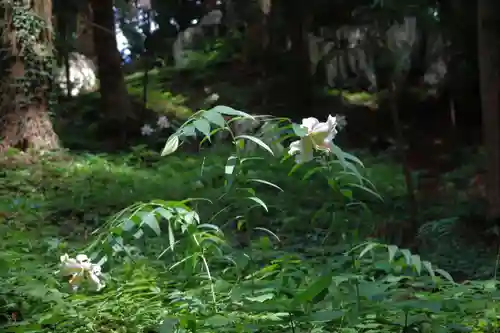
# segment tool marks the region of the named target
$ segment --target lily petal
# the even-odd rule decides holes
[[[70,258],[68,254],[63,254],[65,255],[60,256],[60,259],[61,263],[68,261]]]
[[[301,151],[301,140],[297,140],[297,141],[292,142],[289,147],[289,149],[288,151],[289,155],[293,155]]]
[[[73,274],[73,275],[69,281],[69,284],[73,286],[80,286],[80,285],[84,279],[84,274],[83,272],[81,273]]]
[[[75,274],[78,274],[84,271],[84,269],[79,265],[66,265],[62,267],[61,266],[60,273],[63,276],[67,276]]]
[[[319,120],[313,117],[309,117],[302,120],[302,126],[306,127],[308,131],[308,132],[312,132],[313,128],[319,124]]]
[[[329,115],[327,119],[327,122],[328,126],[332,129],[336,129],[338,125],[337,117],[336,116],[334,117],[330,115]]]
[[[304,137],[300,142],[300,150],[299,154],[296,155],[296,162],[300,164],[301,163],[305,163],[311,161],[314,157],[314,146],[312,141],[307,137]]]
[[[88,274],[89,280],[89,282],[93,289],[94,289],[97,291],[98,291],[105,287],[105,284],[100,280],[99,276],[92,272]]]
[[[76,256],[76,260],[79,262],[89,262],[89,259],[87,255],[83,254],[79,254]]]
[[[330,124],[322,122],[318,122],[312,129],[311,133],[329,133],[331,130]]]

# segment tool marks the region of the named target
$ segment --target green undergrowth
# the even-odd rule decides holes
[[[179,154],[160,158],[157,153],[139,149],[127,155],[71,155],[47,157],[40,161],[26,165],[10,164],[3,166],[0,191],[0,234],[0,332],[11,332],[344,332],[495,332],[499,310],[497,286],[494,273],[486,280],[457,284],[451,281],[447,273],[439,270],[441,263],[393,246],[362,242],[381,225],[391,219],[396,225],[406,220],[405,184],[399,166],[386,159],[360,154],[366,168],[361,172],[368,177],[383,200],[361,190],[352,195],[362,199],[366,207],[346,207],[338,197],[339,204],[325,205],[330,199],[324,181],[300,169],[290,175],[292,161],[251,164],[248,177],[254,179],[271,179],[282,191],[263,183],[253,187],[267,209],[255,209],[246,217],[260,232],[251,235],[240,228],[239,221],[227,207],[222,191],[228,151],[221,148],[208,148],[197,154]],[[100,293],[71,293],[66,283],[55,274],[59,256],[85,246],[97,237],[92,231],[108,223],[112,215],[135,203],[161,199],[174,204],[186,198],[206,198],[212,202],[200,201],[190,205],[198,212],[202,224],[218,225],[224,233],[202,233],[204,246],[187,243],[186,233],[178,236],[175,251],[164,254],[173,236],[148,237],[135,241],[122,260],[105,266],[107,287]],[[444,199],[424,213],[426,220],[439,220],[456,214],[456,208],[464,204]],[[496,268],[494,256],[487,263],[494,272]]]

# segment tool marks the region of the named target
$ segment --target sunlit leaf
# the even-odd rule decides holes
[[[196,135],[196,128],[193,123],[191,123],[183,127],[179,130],[180,135],[184,136],[185,137],[195,137]]]
[[[274,233],[268,229],[266,228],[261,227],[257,227],[253,229],[256,230],[263,231],[265,232],[273,237],[279,242],[281,242],[280,238]]]
[[[419,255],[413,254],[412,257],[412,264],[415,268],[417,272],[420,276],[421,273],[422,267],[421,259]]]
[[[150,212],[149,213],[145,213],[141,214],[140,215],[142,222],[143,225],[147,225],[149,228],[155,232],[158,237],[161,234],[161,230],[157,219],[155,214]]]
[[[227,161],[225,167],[225,173],[226,177],[234,175],[233,174],[237,164],[238,158],[237,156],[230,156]]]
[[[283,189],[282,189],[278,186],[268,181],[260,179],[248,179],[249,182],[255,182],[267,185],[275,188],[282,192],[283,192]]]
[[[206,119],[210,122],[220,127],[225,127],[226,123],[223,116],[220,113],[213,109],[211,109],[202,113],[202,117]]]
[[[293,132],[294,132],[296,136],[303,137],[307,135],[307,129],[301,125],[297,124],[293,124],[292,126]]]
[[[224,115],[242,117],[254,120],[255,118],[251,115],[242,111],[236,110],[230,107],[221,105],[218,105],[207,111],[211,111],[219,113]]]
[[[173,153],[178,149],[179,145],[179,138],[177,135],[173,135],[169,137],[164,147],[161,152],[161,156],[165,156]]]
[[[175,239],[173,230],[172,225],[173,224],[169,222],[168,225],[168,236],[170,249],[173,251],[175,246]]]
[[[377,243],[369,242],[366,246],[361,252],[359,255],[359,258],[361,258],[369,252],[373,250],[374,249],[380,245]]]
[[[434,278],[435,276],[434,270],[431,263],[428,261],[422,261],[422,264],[424,267],[428,272],[430,276]]]
[[[200,118],[201,119],[197,119],[193,122],[193,126],[206,137],[210,138],[210,134],[211,130],[210,124],[207,120]]]
[[[268,210],[267,205],[259,198],[257,197],[248,197],[246,198],[255,202],[260,206],[263,207],[267,212]]]
[[[405,261],[407,265],[412,265],[412,256],[411,252],[407,249],[401,249],[400,251],[403,255],[405,259]]]
[[[442,276],[447,280],[452,283],[455,283],[453,278],[452,277],[449,273],[442,269],[437,268],[433,271],[436,273]]]
[[[259,146],[267,151],[272,155],[274,156],[274,153],[270,147],[260,139],[256,137],[248,135],[240,135],[234,138],[237,140],[240,139],[246,139],[255,143]]]
[[[388,261],[391,262],[394,260],[396,254],[399,249],[398,246],[394,245],[388,245],[387,247],[389,255],[389,257]]]

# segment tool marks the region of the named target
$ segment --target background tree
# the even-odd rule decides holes
[[[0,106],[0,135],[2,139],[0,151],[13,147],[22,149],[31,148],[38,150],[55,149],[59,147],[58,138],[53,129],[49,113],[49,107],[54,89],[52,82],[52,72],[54,63],[52,39],[52,0],[25,0],[12,3],[3,1],[1,5],[4,19],[2,29],[2,44],[6,53],[2,63],[3,72],[0,90],[2,94]]]
[[[97,61],[102,110],[108,114],[107,118],[110,122],[107,135],[116,134],[124,141],[126,132],[123,128],[128,119],[133,118],[133,108],[126,88],[123,71],[121,65],[121,58],[117,48],[113,0],[91,0],[91,4],[94,27],[93,34]]]
[[[489,205],[488,212],[488,217],[495,220],[500,218],[500,24],[500,5],[498,1],[490,0],[478,0],[478,27],[480,83],[481,91],[483,126],[484,143],[486,150],[488,163],[487,164],[488,175],[487,190],[487,196]]]

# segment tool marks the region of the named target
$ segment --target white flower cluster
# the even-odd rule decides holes
[[[100,265],[92,264],[87,256],[83,254],[78,254],[75,258],[71,258],[66,254],[60,257],[60,265],[61,267],[59,273],[64,277],[70,276],[69,284],[72,286],[73,290],[77,290],[84,281],[87,281],[94,290],[98,291],[105,287],[105,283],[102,281]]]
[[[344,116],[333,117],[329,115],[326,122],[321,122],[317,119],[312,117],[303,119],[301,126],[307,133],[298,140],[291,143],[288,152],[291,155],[295,155],[296,163],[302,163],[310,161],[314,158],[314,151],[318,150],[321,151],[332,152],[333,148],[333,141],[339,130],[347,124]]]
[[[160,116],[157,121],[157,127],[160,129],[168,129],[170,126],[170,122],[166,116]],[[152,126],[148,124],[144,124],[141,128],[141,134],[144,136],[148,136],[152,135],[155,131],[155,130]]]

